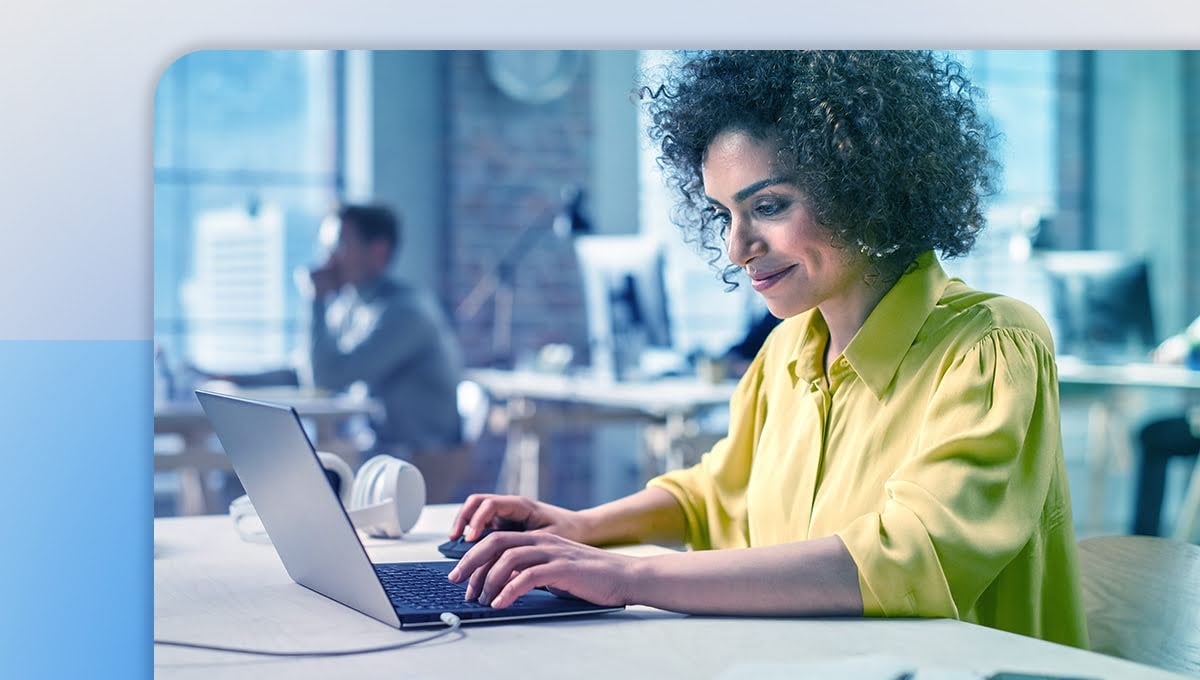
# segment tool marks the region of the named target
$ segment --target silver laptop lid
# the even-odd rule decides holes
[[[295,582],[397,628],[401,624],[345,511],[332,488],[295,411],[289,407],[197,390],[196,394],[289,575]]]

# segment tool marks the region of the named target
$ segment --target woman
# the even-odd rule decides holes
[[[450,574],[451,581],[468,581],[468,596],[501,608],[532,587],[549,586],[598,603],[637,603],[688,613],[756,615],[947,616],[1068,644],[1086,646],[1067,484],[1062,454],[1055,366],[1049,332],[1035,311],[1017,301],[972,290],[944,273],[932,251],[951,257],[968,252],[983,222],[979,198],[993,189],[995,168],[987,150],[989,135],[958,65],[925,52],[734,52],[695,54],[672,73],[648,102],[662,165],[683,197],[675,219],[710,248],[714,235],[723,238],[733,269],[743,270],[782,324],[770,335],[732,397],[730,433],[694,467],[652,479],[645,491],[579,513],[517,497],[478,495],[468,498],[450,532],[474,540],[484,528],[514,523],[527,530],[489,534]],[[688,543],[690,552],[634,560],[589,546],[631,541]]]

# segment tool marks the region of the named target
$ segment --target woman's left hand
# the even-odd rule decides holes
[[[581,544],[559,536],[539,531],[523,532],[498,531],[489,535],[472,548],[449,574],[450,580],[456,583],[469,579],[465,597],[499,609],[506,607],[533,588],[544,587],[561,591],[596,604],[615,606],[629,604],[637,559]]]

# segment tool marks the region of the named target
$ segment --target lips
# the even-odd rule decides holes
[[[757,291],[761,292],[769,289],[789,274],[795,269],[796,265],[792,265],[772,271],[763,273],[754,273],[750,274],[752,287]]]

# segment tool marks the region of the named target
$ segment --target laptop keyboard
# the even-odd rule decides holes
[[[390,600],[399,607],[416,610],[439,611],[472,609],[491,610],[489,606],[480,604],[476,601],[464,601],[465,590],[463,586],[451,583],[443,572],[432,569],[397,563],[391,564],[375,565],[376,572]],[[524,603],[520,597],[513,605],[518,607]]]

